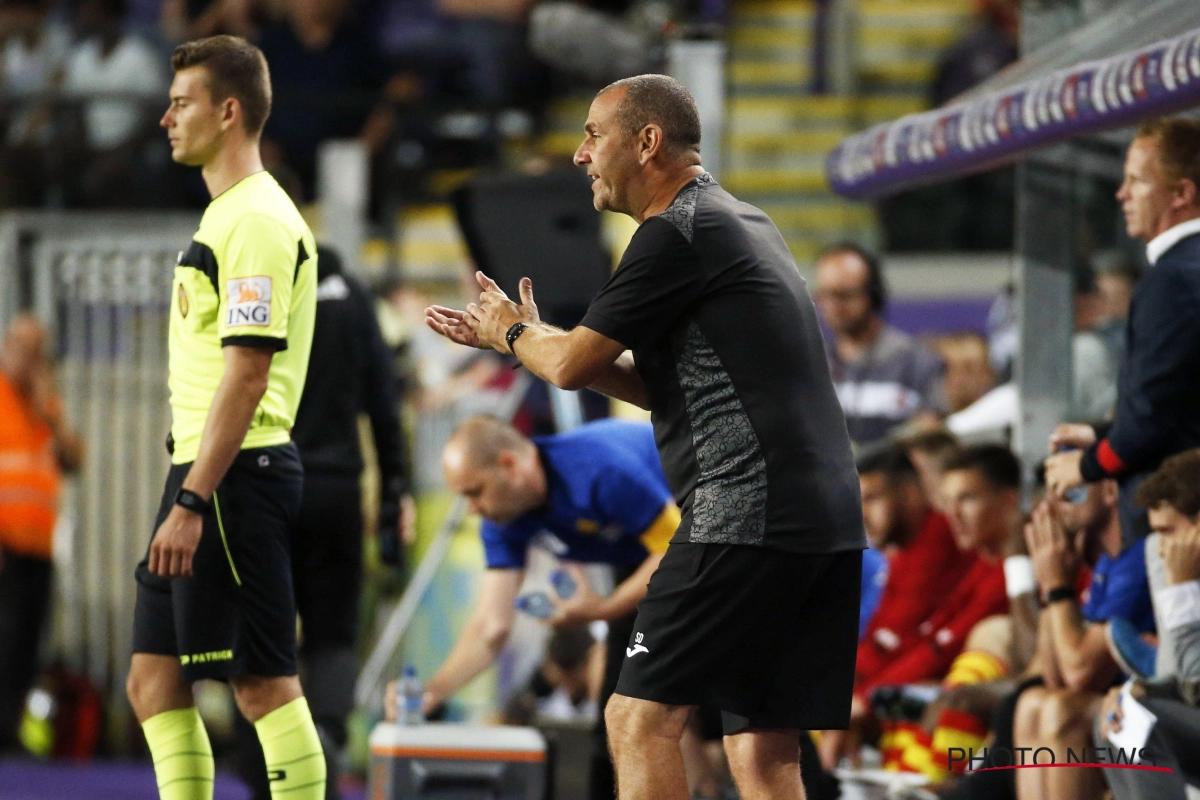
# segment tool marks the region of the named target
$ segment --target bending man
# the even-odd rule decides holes
[[[664,476],[650,425],[613,420],[590,423],[563,434],[529,440],[510,425],[491,416],[475,416],[458,427],[443,453],[443,468],[449,486],[468,500],[471,511],[485,518],[482,528],[487,567],[475,611],[448,658],[426,686],[425,709],[432,709],[490,666],[501,652],[513,627],[516,599],[523,580],[528,546],[547,541],[561,560],[612,564],[618,586],[605,598],[593,591],[581,574],[576,574],[577,593],[568,600],[557,602],[551,625],[576,625],[598,620],[608,621],[607,659],[601,706],[612,696],[633,628],[634,612],[681,519]],[[591,797],[597,800],[610,800],[615,792],[603,720],[597,724],[591,776]],[[394,708],[393,685],[386,706],[390,715]]]

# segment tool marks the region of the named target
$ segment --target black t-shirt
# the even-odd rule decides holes
[[[663,214],[646,220],[634,235],[617,270],[593,302],[581,324],[629,347],[648,392],[658,447],[671,488],[684,514],[674,542],[743,544],[802,553],[825,553],[866,547],[858,482],[845,421],[829,375],[815,308],[782,236],[764,212],[732,197],[706,173],[686,185]]]

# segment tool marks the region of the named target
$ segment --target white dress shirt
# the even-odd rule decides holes
[[[1160,257],[1181,240],[1186,237],[1200,232],[1200,218],[1195,218],[1175,225],[1152,239],[1147,245],[1147,256],[1150,266],[1154,265]]]

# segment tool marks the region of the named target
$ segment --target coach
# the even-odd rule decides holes
[[[764,213],[725,192],[699,164],[700,122],[694,101],[681,84],[665,76],[645,75],[612,83],[593,101],[574,163],[587,169],[597,209],[626,213],[640,224],[616,271],[575,329],[565,332],[540,322],[529,279],[520,281],[521,305],[512,302],[481,273],[481,301],[462,312],[434,306],[426,311],[430,326],[458,343],[513,353],[532,372],[565,389],[589,387],[652,410],[657,446],[683,519],[642,601],[617,688],[605,711],[621,799],[684,800],[688,797],[679,740],[692,707],[707,702],[722,709],[726,749],[742,797],[803,798],[798,762],[799,730],[847,727],[853,679],[864,534],[857,480],[844,418],[831,382],[813,302],[779,231]]]
[[[1057,455],[1047,461],[1046,485],[1060,495],[1079,484],[1116,477],[1120,484],[1120,509],[1125,540],[1144,537],[1150,532],[1145,512],[1133,502],[1138,485],[1170,455],[1200,446],[1200,234],[1200,122],[1180,119],[1158,119],[1141,125],[1127,154],[1124,180],[1116,196],[1122,204],[1129,236],[1147,242],[1147,257],[1151,266],[1134,293],[1126,330],[1126,349],[1120,370],[1115,418],[1107,431],[1083,425],[1060,425],[1051,438],[1052,447],[1070,445],[1082,449]]]

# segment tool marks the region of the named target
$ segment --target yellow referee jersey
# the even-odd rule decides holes
[[[169,385],[172,411],[173,463],[182,464],[195,461],[208,412],[225,369],[222,347],[228,345],[262,347],[275,351],[269,371],[268,385],[243,442],[242,449],[288,443],[305,382],[313,334],[316,305],[316,245],[312,234],[290,198],[265,170],[245,178],[212,200],[188,249],[180,254],[174,276],[169,331]]]

